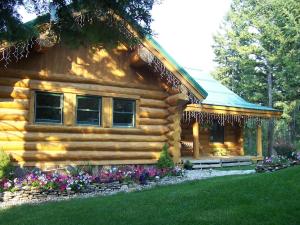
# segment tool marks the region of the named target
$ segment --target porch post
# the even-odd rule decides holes
[[[193,155],[195,159],[198,159],[200,154],[199,149],[200,149],[199,136],[199,124],[196,120],[193,124]]]
[[[257,127],[257,155],[258,157],[262,157],[263,156],[262,151],[262,128],[260,124],[258,124]]]

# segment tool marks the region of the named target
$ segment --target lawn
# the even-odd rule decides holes
[[[225,171],[232,170],[254,170],[256,166],[256,164],[251,164],[253,165],[239,166],[224,167],[216,168],[212,168],[215,170]]]
[[[0,224],[8,225],[13,224],[43,225],[53,224],[57,225],[62,224],[66,225],[70,224],[83,225],[91,224],[120,225],[155,225],[160,224],[165,225],[188,224],[239,225],[243,224],[256,225],[264,224],[275,225],[300,224],[300,167],[295,167],[272,173],[258,174],[215,178],[176,185],[160,187],[145,191],[104,197],[97,197],[86,199],[77,199],[55,203],[49,203],[37,205],[26,205],[0,210]]]

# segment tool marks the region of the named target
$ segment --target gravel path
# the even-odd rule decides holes
[[[255,173],[255,170],[230,170],[226,171],[216,170],[188,170],[190,171],[185,171],[187,172],[186,175],[189,180],[194,180],[208,178],[213,177],[224,176],[233,175],[237,175],[250,174]]]
[[[238,175],[251,174],[255,173],[255,170],[232,170],[224,171],[218,170],[206,169],[204,170],[187,170],[185,171],[185,175],[182,177],[166,177],[160,180],[157,184],[158,185],[164,185],[180,183],[188,181],[206,179],[214,177],[226,176],[233,175]]]

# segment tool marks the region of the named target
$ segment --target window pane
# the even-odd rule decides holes
[[[99,97],[91,96],[77,96],[77,108],[80,109],[86,109],[95,110],[99,111],[99,107],[100,99]]]
[[[134,126],[134,115],[131,113],[122,113],[114,112],[113,117],[113,125],[122,126]]]
[[[62,123],[62,94],[51,93],[43,92],[36,92],[35,95],[36,95],[35,108],[35,122],[43,122],[48,123],[46,122],[53,123]]]
[[[95,111],[86,111],[78,110],[77,113],[77,122],[78,124],[95,125],[99,125],[99,112]]]
[[[224,126],[221,126],[219,123],[215,122],[214,122],[211,129],[211,135],[210,140],[213,142],[219,142],[224,143]]]
[[[135,102],[134,100],[122,99],[114,99],[113,102],[113,125],[116,126],[120,126],[133,127],[135,123]]]
[[[61,109],[50,108],[38,107],[36,109],[36,114],[35,121],[38,122],[46,122],[57,123],[61,123]]]
[[[61,101],[61,94],[48,93],[42,92],[36,92],[36,104],[37,108],[39,106],[58,107],[60,107]]]
[[[77,124],[88,125],[100,125],[101,119],[100,120],[101,112],[100,108],[101,106],[101,98],[96,96],[77,96]]]
[[[130,100],[118,99],[114,99],[114,107],[113,105],[114,109],[114,112],[130,112],[132,113],[134,111],[135,101]]]

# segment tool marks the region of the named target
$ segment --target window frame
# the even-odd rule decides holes
[[[136,110],[137,104],[136,99],[134,99],[120,98],[117,97],[112,99],[112,127],[121,128],[135,128],[136,126],[136,114],[137,108]],[[133,117],[133,120],[132,125],[128,126],[124,125],[116,125],[114,122],[114,112],[115,114],[114,107],[114,102],[115,100],[119,100],[132,101],[133,103],[133,112],[131,113]],[[119,113],[130,113],[128,112],[116,112]]]
[[[224,144],[225,140],[225,126],[223,126],[220,124],[215,120],[214,120],[212,125],[210,129],[210,143],[220,143]],[[217,128],[214,134],[213,129],[213,127],[214,125],[218,127]],[[219,130],[221,129],[217,129],[221,127],[223,129]],[[216,137],[218,138],[213,138],[215,137],[218,136]],[[222,133],[217,133],[220,132]],[[215,134],[216,136],[214,136]],[[218,140],[215,140],[216,139]],[[222,140],[219,140],[220,139]]]
[[[64,94],[62,93],[52,92],[44,91],[40,91],[38,90],[34,92],[34,123],[37,124],[53,124],[62,125],[64,122]],[[60,122],[48,121],[37,121],[36,114],[37,116],[37,108],[48,108],[52,109],[54,107],[49,107],[45,106],[39,107],[37,105],[37,94],[38,94],[41,93],[51,95],[59,95],[60,97],[60,107],[55,107],[56,109],[60,109],[61,113],[60,118]]]
[[[102,124],[102,118],[103,114],[102,109],[102,96],[92,95],[76,95],[76,99],[75,116],[75,124],[78,126],[94,126],[98,127],[100,126],[101,128]],[[98,111],[98,115],[99,123],[97,124],[88,124],[78,123],[78,119],[77,121],[78,115],[77,115],[78,113],[78,97],[92,97],[97,98],[99,102]],[[95,112],[97,110],[88,110],[91,111]]]

